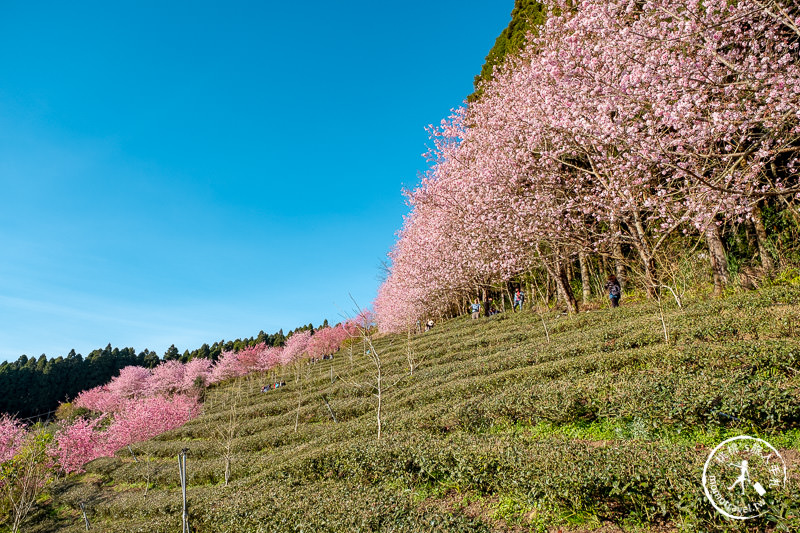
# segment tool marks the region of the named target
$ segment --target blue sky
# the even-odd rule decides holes
[[[181,351],[223,339],[229,340],[328,320],[335,323],[354,308],[349,295],[362,305],[370,304],[380,283],[381,265],[406,212],[400,189],[414,185],[425,166],[426,125],[440,121],[471,92],[473,79],[498,34],[509,22],[513,1],[415,0],[398,4],[369,1],[309,1],[301,2],[38,2],[4,1],[0,10],[0,360],[15,360],[21,355],[54,357],[111,345],[164,352],[173,342]]]

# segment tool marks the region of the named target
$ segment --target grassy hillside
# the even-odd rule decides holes
[[[268,378],[245,379],[207,391],[205,414],[184,427],[133,447],[138,461],[126,450],[87,465],[87,473],[58,482],[27,531],[86,531],[78,508],[83,501],[94,532],[179,532],[181,504],[176,454],[187,448],[190,526],[197,532],[338,531],[586,531],[691,530],[800,530],[798,476],[800,433],[800,288],[785,286],[663,309],[671,342],[665,342],[662,321],[655,303],[629,303],[617,310],[601,309],[571,317],[546,315],[547,335],[540,315],[530,312],[474,320],[459,318],[412,337],[390,336],[374,339],[374,349],[382,358],[382,382],[392,384],[406,373],[409,350],[419,366],[382,396],[383,437],[376,443],[376,399],[362,385],[374,379],[375,367],[368,364],[360,344],[338,353],[335,359],[301,367],[308,374],[301,387],[287,371],[285,388],[259,393]],[[790,482],[770,516],[737,524],[719,517],[704,498],[700,481],[704,462],[711,448],[727,437],[744,433],[762,436],[782,451],[790,467]],[[224,484],[226,456],[232,457],[230,483]]]

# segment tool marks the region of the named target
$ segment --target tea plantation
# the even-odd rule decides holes
[[[92,532],[180,532],[182,503],[177,454],[187,449],[189,525],[195,532],[538,531],[800,531],[800,287],[778,286],[716,300],[701,298],[663,309],[664,323],[654,302],[627,303],[619,309],[599,309],[574,316],[507,313],[474,321],[463,316],[416,335],[373,337],[373,354],[380,356],[382,435],[377,441],[377,366],[364,354],[369,344],[359,340],[327,360],[286,370],[285,374],[245,378],[207,391],[204,414],[181,428],[86,465],[86,473],[57,481],[24,530],[36,532],[87,530],[80,510],[83,503]],[[704,497],[701,481],[703,466],[711,449],[728,437],[744,434],[762,437],[780,450],[790,471],[787,486],[769,491],[770,511],[760,518],[737,522],[720,516]],[[261,393],[262,385],[283,378],[287,386]]]

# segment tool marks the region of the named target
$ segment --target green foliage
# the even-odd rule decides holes
[[[55,418],[60,421],[71,423],[76,419],[80,417],[87,417],[91,416],[91,410],[81,407],[76,407],[70,402],[64,402],[59,405],[55,412]]]
[[[512,55],[519,51],[527,41],[528,32],[535,31],[536,27],[544,22],[545,18],[543,5],[535,0],[515,0],[515,4],[511,14],[511,20],[508,27],[502,31],[488,55],[479,75],[475,77],[474,83],[476,91],[468,97],[469,102],[480,97],[481,90],[480,83],[492,79],[494,68],[503,63],[507,56]]]
[[[0,464],[0,523],[9,524],[12,533],[20,532],[20,527],[33,508],[40,495],[53,480],[52,460],[49,455],[48,451],[53,439],[52,434],[39,425],[29,431],[20,447],[12,457]]]

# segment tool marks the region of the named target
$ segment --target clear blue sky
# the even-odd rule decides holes
[[[381,265],[406,212],[400,189],[414,185],[425,166],[426,126],[443,118],[465,98],[494,40],[509,21],[513,0],[344,1],[269,2],[152,1],[2,2],[0,11],[0,360],[16,360],[20,355],[58,357],[73,348],[83,354],[107,344],[164,352],[172,342],[182,351],[222,339],[230,340],[324,321],[336,322],[354,307],[348,295],[369,306],[380,282]]]

